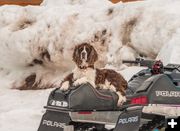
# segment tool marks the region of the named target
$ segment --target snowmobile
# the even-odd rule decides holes
[[[144,69],[133,76],[128,83],[128,88],[130,92],[131,93],[126,93],[131,94],[128,98],[130,102],[131,107],[126,108],[120,116],[119,119],[119,129],[123,130],[124,131],[128,131],[129,126],[133,123],[130,118],[134,116],[133,113],[136,109],[138,113],[139,111],[139,116],[137,115],[136,117],[140,118],[138,122],[138,127],[134,130],[139,131],[151,131],[154,129],[161,130],[159,129],[164,129],[168,126],[166,124],[168,118],[176,118],[180,116],[180,99],[179,101],[180,93],[180,65],[176,64],[169,64],[165,66],[162,65],[164,64],[160,61],[146,60],[140,59],[136,59],[136,61],[124,61],[124,63],[127,63],[138,64],[141,66],[146,66],[149,68],[145,69]],[[117,122],[116,129],[118,125],[118,123]],[[120,121],[125,120],[122,122]],[[132,128],[135,127],[134,125]],[[132,116],[131,114],[132,111]]]
[[[175,117],[180,116],[180,69],[179,71],[180,65],[170,64],[164,67],[161,61],[148,60],[140,59],[139,58],[134,61],[122,61],[125,63],[138,64],[149,68],[142,70],[136,74],[129,80],[128,84],[128,88],[126,92],[127,96],[127,101],[120,107],[116,107],[117,103],[118,97],[115,92],[112,92],[108,90],[96,89],[88,83],[81,85],[77,87],[70,87],[70,90],[63,92],[58,88],[52,91],[49,96],[47,104],[45,107],[46,111],[42,118],[38,131],[151,131],[154,129],[160,129],[165,127],[165,119],[169,117]]]

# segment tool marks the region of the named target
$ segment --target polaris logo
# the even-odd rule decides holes
[[[68,106],[68,103],[65,101],[61,101],[51,100],[50,103],[52,106],[66,107]]]
[[[134,116],[136,117],[131,117],[127,118],[119,119],[118,124],[121,124],[119,123],[124,124],[133,123],[138,122],[139,116]]]
[[[156,96],[159,97],[157,96],[168,97],[180,97],[180,91],[156,91]]]
[[[42,125],[50,126],[50,127],[63,128],[66,126],[65,123],[61,123],[59,122],[47,120],[43,120]]]

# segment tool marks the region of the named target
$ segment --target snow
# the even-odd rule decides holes
[[[180,45],[180,0],[152,0],[137,2],[112,4],[107,0],[46,0],[39,6],[27,6],[25,7],[4,5],[0,7],[0,42],[1,40],[0,54],[1,58],[0,63],[0,81],[1,85],[0,90],[0,130],[3,131],[36,131],[38,127],[41,117],[44,111],[43,107],[46,103],[49,92],[54,89],[21,91],[12,89],[21,86],[25,83],[25,78],[36,73],[35,83],[38,82],[38,88],[44,88],[52,85],[57,88],[64,75],[72,70],[74,66],[72,59],[72,53],[75,45],[86,42],[92,44],[97,50],[99,55],[99,59],[96,66],[111,68],[121,72],[127,80],[135,73],[141,69],[137,67],[128,67],[122,64],[122,60],[125,59],[133,60],[137,57],[141,56],[152,59],[161,59],[165,64],[172,63],[176,63],[180,64]]]
[[[23,130],[30,131],[36,131],[39,125],[40,121],[41,118],[45,110],[43,110],[43,106],[46,104],[48,96],[51,90],[50,89],[46,90],[36,91],[26,91],[12,90],[8,89],[9,84],[8,83],[7,78],[2,79],[1,77],[0,84],[1,82],[0,95],[0,100],[1,98],[0,107],[0,130],[3,131],[12,131],[10,130],[17,131],[25,131]]]
[[[146,69],[146,67],[142,67],[132,66],[133,67],[129,67],[119,72],[124,76],[124,77],[128,82],[132,76],[140,71],[144,69]]]
[[[164,63],[165,65],[169,63],[176,64],[180,64],[179,57],[180,59],[180,52],[179,54],[180,50],[180,43],[179,45],[180,38],[176,36],[179,36],[180,34],[180,29],[178,29],[177,32],[169,42],[165,45],[164,45],[159,54],[157,57],[157,59],[162,59],[160,60],[164,61]]]

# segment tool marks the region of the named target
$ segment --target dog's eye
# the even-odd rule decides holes
[[[82,50],[83,52],[83,47],[79,48],[80,53]]]
[[[87,50],[85,51],[90,52],[90,49],[88,48],[85,49]]]

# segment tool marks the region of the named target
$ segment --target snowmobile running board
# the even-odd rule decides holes
[[[160,104],[149,104],[148,106],[144,106],[142,111],[143,113],[152,114],[160,115],[168,117],[175,117],[180,116],[180,105],[176,105]]]
[[[48,110],[47,111],[57,112],[62,113],[69,114],[69,115],[72,120],[72,121],[81,122],[86,122],[90,123],[91,122],[101,124],[106,124],[115,125],[117,121],[118,117],[122,111],[122,109],[118,110],[110,111],[82,111],[83,110],[79,111],[63,109],[58,107],[48,106],[43,107]]]

